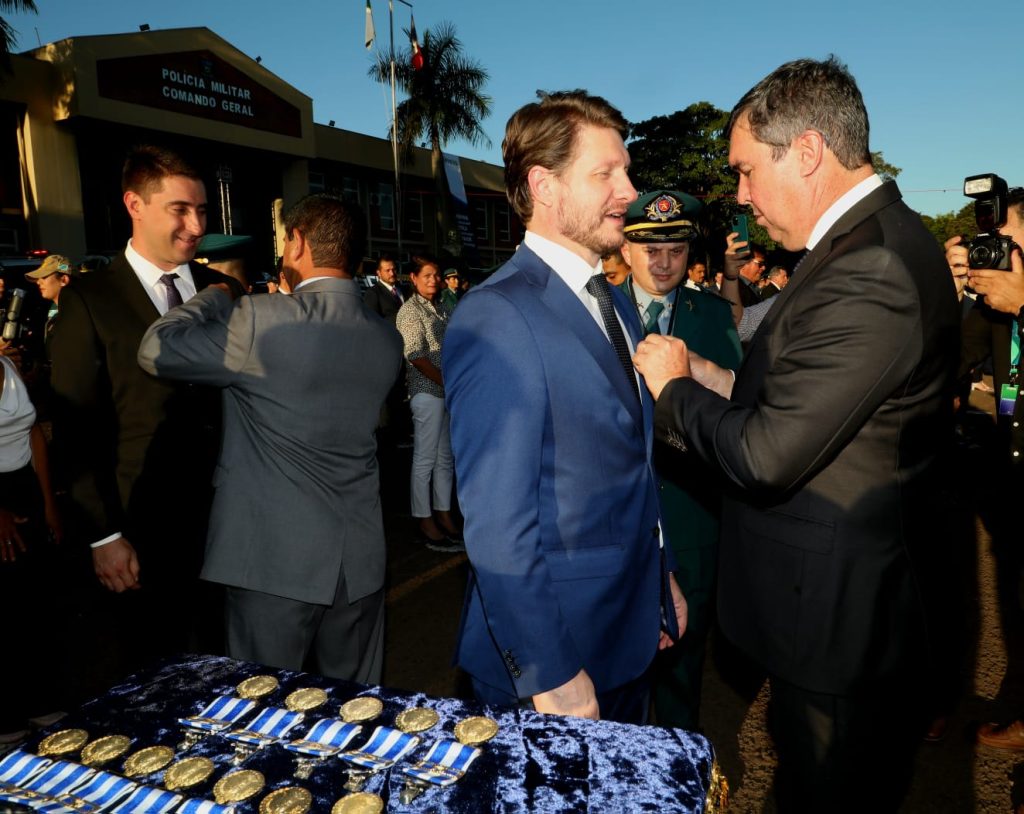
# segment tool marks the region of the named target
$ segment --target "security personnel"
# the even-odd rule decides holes
[[[725,368],[737,369],[742,353],[728,301],[712,292],[684,286],[690,242],[696,235],[696,217],[702,207],[696,199],[681,192],[660,190],[641,197],[627,209],[623,255],[632,272],[620,287],[634,301],[645,330],[683,339],[691,350]],[[678,451],[660,442],[656,444],[654,459],[660,479],[660,498],[663,529],[680,565],[674,574],[689,604],[687,632],[675,646],[661,652],[655,664],[654,698],[658,725],[697,729],[706,638],[711,623],[712,595],[716,570],[720,487],[703,463],[689,455],[683,462]]]

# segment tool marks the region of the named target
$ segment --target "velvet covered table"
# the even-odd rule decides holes
[[[423,741],[407,759],[367,782],[365,790],[382,796],[387,812],[659,812],[703,812],[712,774],[714,752],[705,737],[684,731],[541,715],[532,711],[497,707],[355,684],[303,673],[280,671],[219,657],[194,657],[162,665],[132,677],[81,708],[49,731],[72,728],[87,729],[90,739],[119,734],[133,738],[128,754],[145,747],[164,744],[177,750],[183,733],[176,719],[195,715],[218,695],[234,695],[236,684],[251,676],[273,674],[281,685],[258,706],[283,706],[285,697],[294,690],[313,686],[328,691],[328,704],[311,712],[287,737],[298,740],[322,717],[338,716],[339,705],[357,696],[376,696],[384,703],[383,715],[367,724],[351,746],[358,748],[377,724],[393,725],[396,714],[412,706],[434,708],[441,718],[433,729],[419,734]],[[401,769],[421,758],[438,738],[452,738],[455,724],[471,715],[487,715],[499,722],[499,734],[480,747],[483,753],[460,781],[446,788],[431,788],[407,805],[398,799],[406,779]],[[308,780],[295,780],[293,756],[275,743],[247,759],[240,768],[259,770],[267,779],[264,791],[235,807],[235,814],[256,814],[260,800],[273,789],[296,784],[313,794],[313,812],[327,812],[346,793],[344,763],[333,757],[317,768]],[[221,735],[211,735],[174,759],[199,755],[212,759],[217,768],[207,782],[188,791],[189,796],[213,800],[213,784],[232,769],[232,744]],[[162,783],[162,771],[134,779],[155,788]],[[102,768],[120,773],[123,757]],[[27,744],[26,751],[34,751],[43,735]]]

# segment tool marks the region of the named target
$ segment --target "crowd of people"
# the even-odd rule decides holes
[[[424,547],[467,554],[471,567],[455,655],[480,700],[551,713],[647,724],[699,729],[705,642],[713,625],[769,677],[771,731],[779,757],[775,789],[780,812],[896,811],[909,783],[916,747],[936,717],[942,635],[935,627],[930,541],[941,532],[932,506],[953,432],[956,383],[991,354],[1013,461],[1021,454],[1018,320],[1024,307],[1024,266],[1015,250],[1010,273],[970,268],[959,238],[940,248],[890,182],[872,169],[867,112],[853,76],[833,58],[786,63],[753,87],[733,109],[727,128],[739,202],[798,263],[768,265],[768,251],[732,232],[717,275],[695,250],[701,201],[678,189],[637,192],[630,180],[626,119],[608,101],[581,91],[542,94],[510,117],[502,145],[508,198],[527,231],[512,260],[463,296],[458,271],[427,255],[412,257],[405,288],[396,257],[381,254],[372,286],[359,286],[366,222],[357,206],[327,194],[309,195],[286,211],[279,292],[249,295],[231,274],[192,262],[206,230],[207,190],[196,168],[169,149],[140,147],[125,162],[121,189],[133,236],[108,269],[80,276],[58,255],[28,275],[53,305],[46,324],[48,443],[14,361],[0,356],[0,581],[22,598],[44,593],[48,572],[30,552],[65,537],[90,549],[95,574],[121,608],[112,637],[137,661],[176,651],[206,652],[372,684],[382,682],[385,557],[377,447],[411,438],[410,509]],[[1024,750],[1024,723],[981,731],[990,746]],[[19,646],[31,653],[48,620],[41,611],[19,627]],[[1024,194],[1014,193],[1005,233],[1024,241]],[[0,727],[23,726],[42,709],[5,703]],[[48,449],[69,501],[59,516]],[[28,662],[18,681],[31,685],[43,674]],[[980,299],[958,307],[967,283]]]

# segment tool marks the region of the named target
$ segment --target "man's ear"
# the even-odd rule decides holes
[[[308,246],[305,241],[304,236],[298,229],[292,229],[292,239],[285,244],[285,249],[292,266],[295,266],[303,255],[308,250]]]
[[[801,174],[804,178],[816,172],[824,159],[827,148],[824,137],[820,132],[808,128],[795,138],[790,150],[796,150],[796,155],[799,161]]]
[[[140,219],[145,202],[140,194],[133,190],[127,190],[123,196],[123,201],[129,215],[132,220],[136,220]]]
[[[631,268],[633,264],[631,254],[630,242],[626,239],[623,243],[620,249],[621,256],[627,265]]]
[[[557,176],[550,170],[539,165],[534,165],[529,169],[527,179],[535,210],[538,206],[549,208],[553,206],[556,200],[555,186],[558,182]]]

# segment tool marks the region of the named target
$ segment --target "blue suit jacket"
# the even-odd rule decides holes
[[[443,369],[467,548],[472,568],[457,649],[457,662],[480,682],[522,698],[557,687],[585,668],[599,692],[613,689],[642,674],[656,652],[666,571],[657,533],[658,513],[656,482],[650,463],[652,444],[652,401],[644,387],[642,402],[630,391],[612,347],[595,320],[563,281],[525,246],[485,284],[469,292],[451,318],[443,348]],[[638,317],[621,292],[612,289],[613,299],[634,344],[643,337]]]

